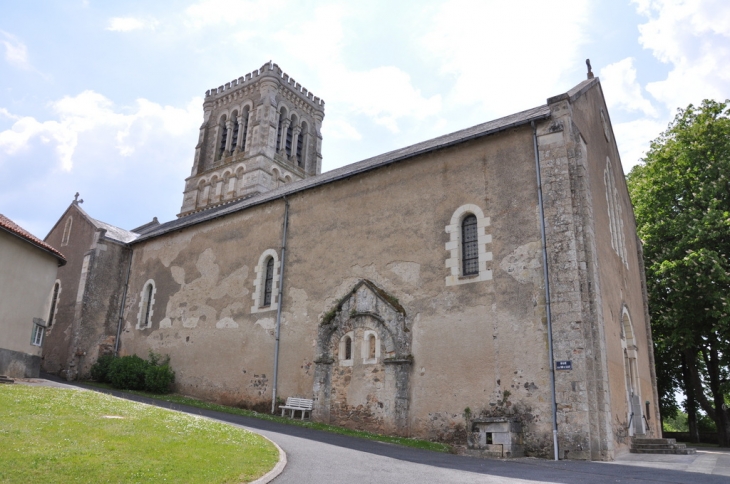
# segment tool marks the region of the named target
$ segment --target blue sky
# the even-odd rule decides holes
[[[173,219],[182,202],[183,179],[190,173],[205,91],[260,67],[271,59],[327,104],[323,130],[323,171],[541,104],[585,79],[585,59],[589,57],[604,89],[626,173],[682,106],[707,98],[730,99],[730,4],[727,0],[539,1],[310,1],[258,0],[116,1],[0,1],[0,212],[43,238],[78,192],[85,201],[82,207],[94,217],[129,230],[157,216],[161,221]]]

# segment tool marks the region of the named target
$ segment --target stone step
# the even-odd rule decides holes
[[[631,447],[636,448],[648,449],[681,448],[685,448],[687,444],[652,444],[636,443],[632,443]]]
[[[666,454],[685,455],[689,455],[696,454],[696,448],[668,449],[639,449],[631,448],[629,453],[644,454]]]
[[[657,444],[676,444],[676,438],[637,438],[635,437],[631,439],[633,443]]]

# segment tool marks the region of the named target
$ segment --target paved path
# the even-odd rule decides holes
[[[640,455],[631,454],[611,463],[571,461],[554,461],[530,458],[507,460],[489,460],[420,450],[333,434],[311,429],[169,403],[114,391],[103,391],[116,396],[212,418],[250,429],[266,436],[282,447],[287,453],[288,465],[282,474],[274,480],[274,484],[331,484],[387,484],[506,483],[550,483],[573,484],[596,483],[696,483],[709,484],[730,482],[730,453],[717,450],[700,451],[696,456]]]

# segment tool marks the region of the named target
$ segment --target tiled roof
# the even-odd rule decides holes
[[[156,237],[165,233],[204,222],[295,193],[342,179],[409,158],[477,138],[549,117],[550,109],[547,104],[537,107],[413,145],[358,162],[312,177],[297,181],[258,195],[225,203],[209,209],[194,213],[160,225],[138,237],[133,243]]]
[[[0,213],[0,228],[28,242],[44,251],[53,254],[58,260],[60,265],[65,265],[66,260],[62,253],[27,231]]]

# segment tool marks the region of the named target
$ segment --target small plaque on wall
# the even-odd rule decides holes
[[[572,370],[572,360],[559,360],[555,362],[555,369],[558,370]]]

